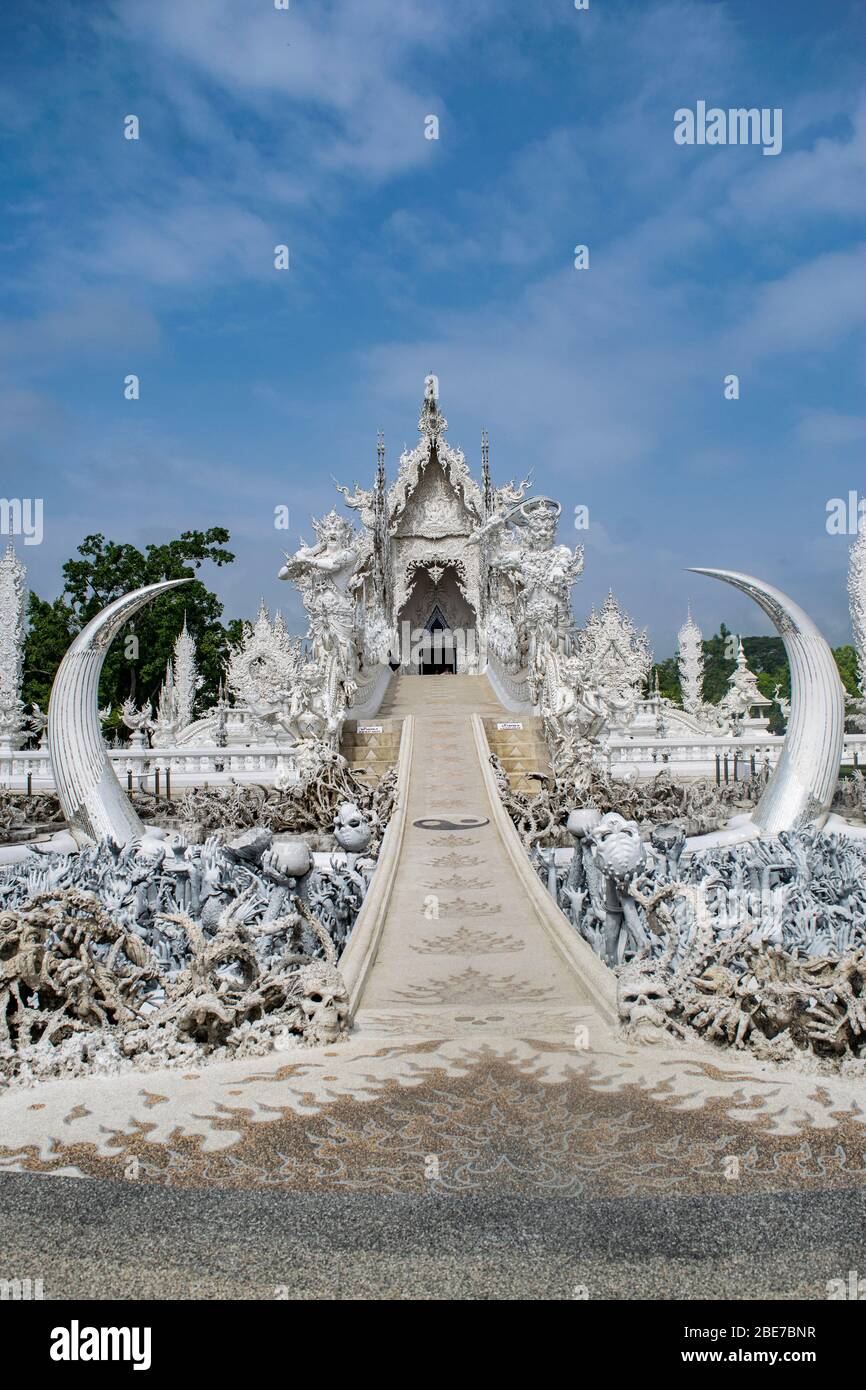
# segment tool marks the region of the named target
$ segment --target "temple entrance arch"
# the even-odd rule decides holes
[[[407,596],[398,614],[398,630],[400,638],[401,668],[407,674],[437,674],[447,671],[464,674],[477,671],[476,612],[463,591],[460,561],[447,561],[432,557],[429,561],[417,558],[407,569]]]

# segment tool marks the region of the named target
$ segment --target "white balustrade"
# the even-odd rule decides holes
[[[160,772],[160,793],[165,794],[168,773],[172,792],[205,783],[219,785],[234,781],[272,785],[278,774],[292,773],[292,750],[284,744],[265,744],[254,747],[125,748],[109,749],[109,756],[121,784],[151,791],[155,790],[155,773]],[[598,752],[598,763],[616,777],[635,775],[650,779],[664,768],[677,778],[715,777],[717,757],[723,779],[726,758],[729,780],[733,780],[735,758],[738,778],[750,776],[753,757],[756,770],[777,765],[785,737],[768,735],[758,740],[712,738],[684,740],[656,738],[618,738],[609,740]],[[54,782],[47,748],[0,752],[0,788],[26,790],[29,784],[33,791],[53,790]],[[845,735],[842,767],[866,767],[866,734]]]

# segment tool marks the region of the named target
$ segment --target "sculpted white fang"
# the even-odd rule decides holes
[[[119,598],[99,613],[73,641],[59,668],[53,684],[48,717],[48,743],[58,796],[72,834],[81,841],[110,839],[121,845],[144,833],[143,826],[119,784],[103,743],[98,712],[99,675],[110,643],[131,616],[158,595],[188,580],[174,580],[150,585]]]

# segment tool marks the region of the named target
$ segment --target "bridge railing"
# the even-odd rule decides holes
[[[525,672],[511,673],[493,653],[488,651],[486,663],[482,672],[487,676],[497,697],[506,709],[512,712],[530,714],[534,712],[528,680]]]

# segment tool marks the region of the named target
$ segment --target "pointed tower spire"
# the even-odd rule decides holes
[[[866,696],[866,527],[860,525],[857,538],[851,547],[849,557],[848,584],[849,608],[857,655],[858,684],[861,695]]]
[[[441,413],[439,407],[439,386],[438,377],[430,372],[425,379],[424,397],[422,403],[418,426],[420,434],[434,439],[448,430],[447,421]]]
[[[689,603],[687,611],[687,619],[678,634],[678,661],[683,708],[687,713],[699,714],[704,704],[703,690],[704,666],[703,640],[701,630],[693,620]]]
[[[736,667],[729,677],[729,689],[719,703],[721,708],[729,712],[738,719],[746,720],[753,708],[763,708],[771,706],[775,702],[762,694],[758,685],[757,677],[749,667],[742,639],[739,638]],[[753,725],[755,720],[749,720]]]
[[[489,463],[489,440],[488,433],[485,428],[482,432],[481,444],[482,462],[482,484],[484,515],[486,520],[492,514],[493,506],[493,493]]]

